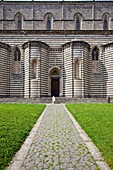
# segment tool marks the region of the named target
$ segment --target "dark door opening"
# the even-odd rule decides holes
[[[59,78],[54,79],[56,78],[52,78],[51,81],[51,96],[59,97]]]

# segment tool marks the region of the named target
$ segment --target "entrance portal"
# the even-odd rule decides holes
[[[63,80],[62,73],[60,68],[56,66],[52,67],[49,71],[49,79],[48,83],[50,84],[48,84],[49,90],[49,94],[48,92],[49,96],[53,96],[57,97],[62,96],[63,86]]]
[[[52,78],[51,81],[51,96],[59,97],[59,78]]]
[[[59,77],[60,79],[59,73],[55,70],[54,70],[51,75],[51,96],[53,96],[58,97],[59,95]]]

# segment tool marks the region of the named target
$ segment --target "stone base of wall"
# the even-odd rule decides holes
[[[8,98],[8,97],[6,98],[0,98],[0,103],[35,103],[33,104],[40,103],[52,103],[52,97],[48,97],[36,98],[26,98],[28,99],[18,97],[12,98]],[[55,98],[55,102],[56,104],[65,103],[107,103],[108,101],[108,99],[106,98],[71,98],[61,97],[57,97]],[[111,100],[111,103],[113,103],[113,100]]]

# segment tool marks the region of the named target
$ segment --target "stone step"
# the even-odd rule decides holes
[[[56,104],[65,103],[106,103],[108,102],[107,98],[71,98],[61,97],[57,97],[55,98],[55,102]],[[13,98],[0,98],[0,103],[52,103],[52,97],[48,97],[36,98],[18,98],[20,97],[16,98],[17,97]],[[113,102],[113,100],[110,101]]]

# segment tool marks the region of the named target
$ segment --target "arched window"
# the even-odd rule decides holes
[[[76,13],[74,16],[75,29],[77,30],[81,30],[82,29],[82,25],[83,17],[81,13]]]
[[[44,17],[45,27],[45,29],[50,30],[54,29],[53,28],[53,15],[50,13],[46,13]]]
[[[77,17],[76,22],[76,30],[80,30],[80,22],[79,17]]]
[[[99,73],[99,61],[98,63],[99,57],[99,50],[96,46],[92,51],[92,73]]]
[[[21,59],[21,55],[20,51],[18,47],[16,47],[14,53],[14,74],[20,74],[21,72],[21,65],[20,61]]]
[[[18,30],[22,30],[23,17],[21,13],[18,12],[15,16],[15,28]]]
[[[105,17],[104,24],[104,30],[108,30],[108,22],[106,18]]]
[[[20,51],[18,47],[16,47],[14,54],[14,61],[20,61]]]
[[[47,20],[47,30],[51,30],[51,21],[49,17]]]
[[[109,30],[110,28],[110,22],[111,18],[109,13],[105,12],[107,13],[104,13],[102,17],[103,25],[103,30]]]
[[[96,46],[92,51],[92,60],[94,61],[98,61],[99,57],[99,50]]]

